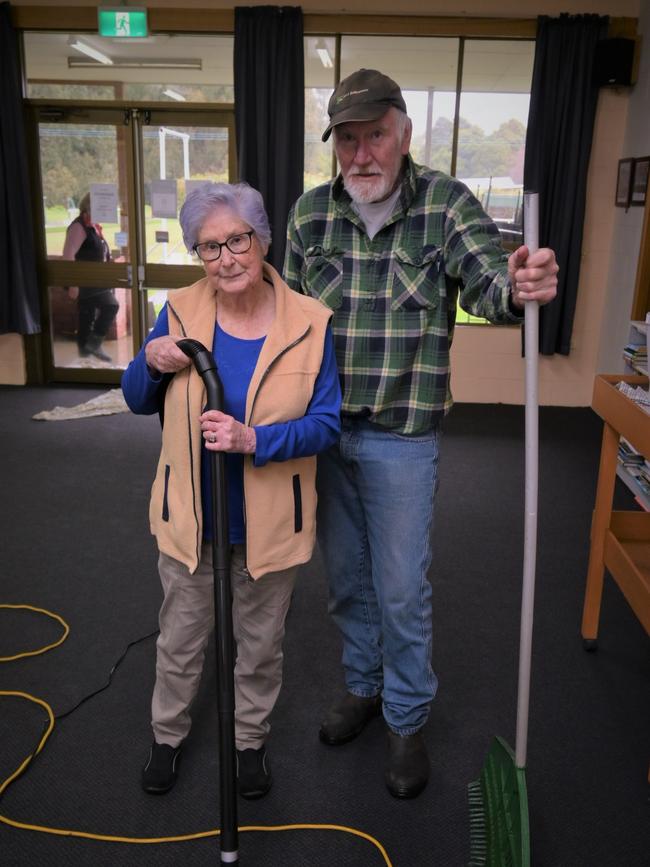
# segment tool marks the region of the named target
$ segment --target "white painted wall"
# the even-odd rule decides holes
[[[13,333],[0,335],[0,384],[19,385],[26,385],[26,366],[23,339],[21,335]]]
[[[627,212],[621,208],[616,208],[612,232],[611,253],[607,284],[608,290],[604,305],[597,363],[597,373],[622,372],[624,368],[620,350],[628,340],[630,312],[632,306],[644,211],[642,207],[631,207]],[[650,49],[646,46],[641,57],[638,80],[629,97],[629,106],[621,157],[640,157],[650,155]],[[650,0],[642,0],[638,28],[641,39],[646,43],[650,37]]]

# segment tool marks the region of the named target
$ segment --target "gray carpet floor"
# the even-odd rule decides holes
[[[386,732],[382,720],[375,720],[357,741],[328,749],[316,738],[320,716],[342,687],[339,638],[326,612],[326,581],[319,554],[302,570],[287,623],[284,687],[273,716],[269,746],[275,784],[266,799],[239,803],[239,826],[274,826],[298,823],[345,826],[372,836],[385,848],[389,862],[371,841],[341,830],[246,831],[240,834],[240,863],[249,867],[459,867],[468,863],[470,834],[466,788],[479,774],[494,734],[514,745],[523,521],[523,410],[514,406],[457,405],[445,424],[431,576],[434,593],[434,666],[441,684],[425,733],[432,761],[431,783],[415,802],[395,801],[382,784]],[[650,710],[648,638],[610,577],[606,580],[598,652],[585,653],[579,633],[602,427],[590,409],[541,410],[540,528],[527,774],[534,867],[646,867],[650,848],[647,783]],[[67,641],[49,653],[0,664],[0,690],[27,692],[48,702],[58,716],[106,682],[110,671],[129,643],[156,629],[160,595],[154,542],[148,533],[147,504],[159,446],[159,420],[126,414],[62,422],[33,422],[31,415],[59,404],[74,405],[98,394],[97,388],[0,388],[1,571],[0,603],[33,605],[59,614],[71,626]],[[213,653],[209,653],[177,787],[162,799],[143,794],[138,777],[150,743],[149,708],[156,646],[150,638],[132,647],[113,675],[110,687],[58,722],[42,753],[0,799],[0,816],[30,825],[108,835],[151,838],[199,833],[219,828],[218,753]],[[219,864],[217,838],[146,845],[95,841],[1,825],[0,862],[4,866],[183,867]],[[43,708],[18,698],[0,696],[0,781],[6,779],[37,744],[45,721]],[[0,609],[0,657],[55,641],[61,626],[32,612]],[[626,488],[616,487],[618,508],[636,508]]]

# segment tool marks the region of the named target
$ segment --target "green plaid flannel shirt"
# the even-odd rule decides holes
[[[498,324],[522,321],[508,307],[507,254],[501,246],[499,231],[472,194],[458,180],[414,163],[409,155],[399,198],[384,227],[370,240],[360,217],[356,214],[340,177],[303,194],[290,211],[284,270],[285,281],[295,290],[317,298],[334,311],[332,325],[343,394],[342,412],[367,416],[368,420],[397,433],[415,436],[431,429],[452,406],[449,353],[453,335],[458,297],[464,310]]]

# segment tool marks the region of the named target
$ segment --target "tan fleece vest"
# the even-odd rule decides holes
[[[161,551],[184,563],[192,573],[198,566],[203,529],[202,522],[200,462],[202,438],[199,417],[207,399],[203,383],[192,364],[173,376],[166,393],[162,447],[150,504],[150,524]],[[261,425],[296,419],[305,415],[321,365],[326,327],[332,312],[319,302],[291,291],[272,267],[264,263],[264,276],[272,281],[275,293],[275,318],[264,343],[247,393],[246,424]],[[316,457],[301,458],[254,467],[252,456],[244,457],[244,487],[247,567],[253,578],[309,561],[314,547],[316,500],[315,485]],[[212,348],[216,313],[216,295],[205,278],[172,294],[169,301],[169,327],[171,335],[191,337]]]

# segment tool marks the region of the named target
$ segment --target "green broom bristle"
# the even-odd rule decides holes
[[[469,867],[530,867],[530,847],[527,798],[524,770],[516,767],[514,756],[506,742],[496,737],[491,746],[479,779],[467,785],[470,814],[470,858]]]

